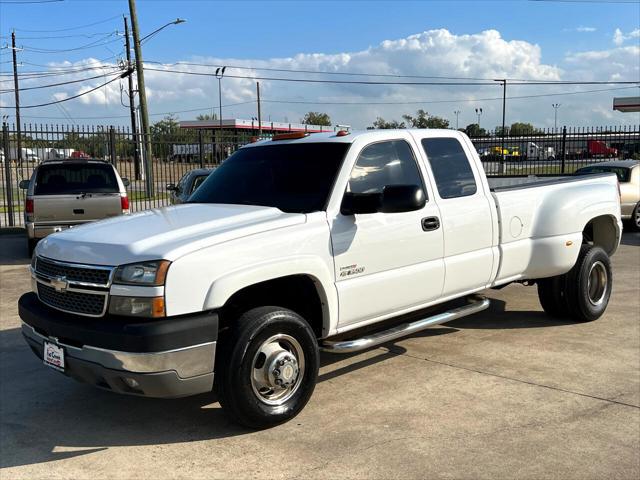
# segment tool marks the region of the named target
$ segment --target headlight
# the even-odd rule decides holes
[[[109,313],[113,315],[120,315],[142,317],[165,317],[165,311],[164,297],[135,297],[111,296],[109,307]]]
[[[131,264],[118,267],[115,274],[114,283],[121,284],[159,286],[164,285],[166,275],[170,262],[166,260],[155,261]]]

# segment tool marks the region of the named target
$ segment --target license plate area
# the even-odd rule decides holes
[[[65,353],[63,347],[47,341],[44,342],[43,357],[43,363],[48,366],[61,372],[64,372],[65,368]]]

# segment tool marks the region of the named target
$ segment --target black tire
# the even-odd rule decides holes
[[[640,202],[638,202],[635,207],[632,213],[631,218],[629,223],[632,231],[640,231]]]
[[[216,383],[221,405],[237,422],[251,428],[266,428],[283,423],[294,417],[304,408],[314,391],[319,367],[319,353],[318,344],[313,330],[305,320],[294,312],[280,307],[265,306],[252,309],[235,320],[227,338],[223,339],[219,356],[216,362]],[[254,368],[257,364],[256,372],[265,372],[276,371],[268,368],[266,362],[274,366],[275,358],[285,353],[274,353],[267,357],[261,352],[265,345],[274,345],[293,352],[292,357],[298,361],[295,348],[285,340],[268,341],[277,335],[295,339],[302,353],[304,362],[296,363],[298,369],[292,384],[289,398],[284,396],[279,404],[268,404],[269,398],[268,388],[256,390],[256,381],[252,380],[254,373]],[[284,392],[274,386],[272,392]],[[261,361],[264,368],[259,367]]]
[[[30,259],[33,255],[33,254],[38,242],[38,239],[28,239],[27,244],[28,255]]]
[[[611,295],[613,280],[610,258],[601,247],[583,244],[575,265],[566,275],[565,284],[565,295],[570,318],[575,321],[584,322],[596,320],[605,312]]]
[[[565,274],[553,277],[541,279],[537,280],[539,302],[547,315],[558,318],[564,318],[568,316],[569,312],[565,296]]]

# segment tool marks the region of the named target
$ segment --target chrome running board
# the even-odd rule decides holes
[[[490,300],[484,297],[477,295],[472,295],[468,299],[471,303],[463,306],[409,323],[402,324],[392,328],[371,334],[355,339],[340,341],[332,341],[328,340],[323,342],[319,348],[323,351],[333,353],[350,353],[359,351],[379,345],[423,330],[429,327],[458,319],[484,310],[488,308],[490,304]]]

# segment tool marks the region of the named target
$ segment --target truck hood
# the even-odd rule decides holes
[[[262,232],[304,223],[307,219],[304,214],[284,213],[278,209],[269,207],[219,204],[185,204],[145,211],[134,214],[86,224],[48,236],[37,245],[36,254],[57,260],[98,265],[119,265],[136,262],[159,259],[174,260],[188,253],[220,243]]]

